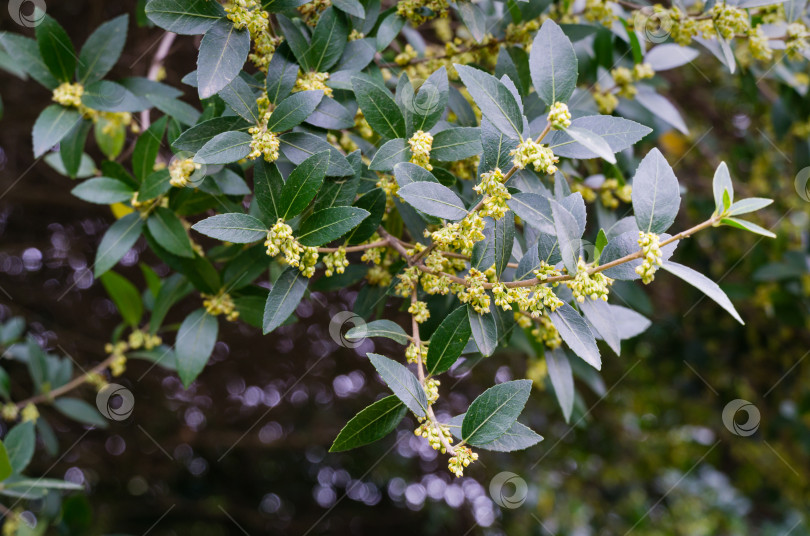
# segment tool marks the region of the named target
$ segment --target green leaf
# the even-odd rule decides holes
[[[297,238],[300,243],[305,246],[319,246],[337,239],[355,227],[368,216],[369,212],[363,209],[354,207],[330,207],[313,213],[302,222]]]
[[[5,480],[14,473],[13,468],[11,464],[9,456],[5,444],[0,440],[0,482]]]
[[[362,195],[352,206],[369,211],[370,215],[366,218],[346,237],[349,244],[358,244],[370,238],[378,228],[381,223],[385,211],[386,199],[384,191],[380,188],[376,188]]]
[[[614,154],[630,147],[650,133],[652,129],[638,123],[619,117],[600,115],[593,115],[573,119],[571,127],[585,129],[602,138],[608,145]],[[554,152],[555,155],[572,158],[583,159],[595,158],[599,155],[575,140],[563,130],[552,130],[544,140]]]
[[[149,174],[143,182],[138,192],[138,198],[140,202],[151,200],[156,198],[161,195],[166,193],[171,189],[170,176],[168,169],[165,168]]]
[[[288,267],[273,285],[268,295],[264,310],[263,325],[263,334],[268,334],[282,324],[295,310],[306,291],[308,279],[302,275],[296,267]]]
[[[357,0],[334,0],[333,4],[339,9],[345,13],[361,19],[365,19],[365,10],[362,4]]]
[[[712,186],[716,208],[715,213],[719,215],[724,213],[728,207],[725,205],[724,198],[727,194],[729,203],[733,203],[734,190],[728,167],[725,162],[721,162],[715,172],[713,179]]]
[[[194,258],[194,253],[187,232],[181,221],[173,211],[167,208],[157,206],[147,220],[147,227],[154,238],[163,248],[181,257]]]
[[[586,322],[569,304],[565,303],[549,314],[551,321],[557,329],[563,341],[582,359],[597,370],[601,370],[601,359],[595,339]]]
[[[224,241],[235,243],[252,243],[266,238],[267,229],[263,222],[256,218],[247,214],[237,213],[227,213],[213,216],[200,221],[193,225],[192,229],[205,235]]]
[[[515,221],[512,215],[507,213],[506,215],[495,222],[493,237],[493,241],[494,263],[496,271],[496,275],[500,278],[501,275],[507,267],[512,254],[515,234]]]
[[[197,72],[198,92],[201,99],[211,97],[227,86],[240,72],[247,58],[250,48],[250,33],[246,30],[237,30],[232,22],[227,19],[219,19],[206,31],[201,43],[197,63]]]
[[[543,440],[543,437],[519,422],[515,421],[509,429],[499,437],[489,442],[477,445],[477,448],[491,451],[502,452],[511,452],[525,449],[534,445]],[[467,413],[452,418],[449,422],[450,430],[453,435],[461,440],[461,429],[463,420]]]
[[[538,95],[549,107],[556,102],[566,103],[570,98],[576,86],[578,75],[578,66],[576,54],[572,44],[559,26],[553,20],[546,20],[535,36],[529,58],[530,71],[533,84]]]
[[[467,216],[467,211],[462,200],[450,189],[438,183],[426,182],[414,182],[399,189],[398,195],[413,207],[426,214],[453,221],[459,220]]]
[[[55,78],[63,83],[73,81],[76,68],[76,53],[68,35],[62,26],[51,16],[44,14],[36,28],[36,37],[41,57],[48,69]]]
[[[375,402],[361,411],[347,423],[337,436],[328,452],[338,452],[348,450],[371,443],[383,438],[395,429],[407,411],[406,407],[396,396],[392,395]]]
[[[576,273],[578,261],[580,254],[581,240],[581,235],[580,228],[573,214],[561,204],[554,200],[549,200],[554,221],[555,233],[558,239],[561,257],[565,266],[570,274]]]
[[[426,394],[418,379],[403,365],[384,356],[370,352],[368,356],[371,362],[382,378],[395,395],[418,417],[424,417],[428,406]]]
[[[44,109],[39,116],[36,121],[33,128],[33,141],[34,157],[38,158],[44,154],[62,140],[83,118],[76,109],[63,107],[57,104],[52,104]]]
[[[188,315],[181,324],[176,337],[175,350],[178,374],[186,390],[202,371],[207,363],[214,348],[218,334],[218,322],[216,317],[206,313],[205,309],[200,308]]]
[[[72,194],[82,200],[92,203],[108,205],[109,204],[128,201],[132,198],[134,191],[130,186],[116,179],[105,177],[98,177],[85,180],[71,190]]]
[[[730,205],[728,213],[730,216],[743,214],[757,211],[773,203],[773,199],[761,198],[754,197],[756,198],[749,198],[738,201]]]
[[[447,107],[449,98],[449,85],[445,67],[443,66],[430,75],[426,81],[421,85],[416,95],[410,96],[404,102],[406,109],[413,115],[414,130],[428,131],[437,124]],[[433,150],[438,146],[434,137]],[[437,155],[433,157],[441,160]]]
[[[60,143],[60,157],[65,168],[65,172],[69,177],[76,178],[79,173],[84,155],[84,149],[88,135],[93,125],[91,121],[80,121],[72,130]]]
[[[511,199],[507,200],[507,205],[515,214],[532,227],[542,232],[554,235],[556,232],[548,198],[539,194],[522,192],[512,194]]]
[[[12,482],[6,483],[6,489],[15,489],[24,487],[29,489],[48,489],[71,490],[82,490],[84,489],[83,485],[56,479],[44,478],[39,478],[37,479],[16,479]]]
[[[632,203],[638,228],[643,231],[660,234],[668,229],[672,224],[678,212],[680,204],[680,193],[678,181],[672,169],[658,149],[654,148],[645,157],[638,166],[633,181]]]
[[[454,64],[462,81],[484,116],[501,132],[511,139],[522,139],[523,125],[523,117],[518,104],[513,95],[506,86],[493,76],[489,74],[469,66]]]
[[[481,136],[480,129],[476,127],[458,127],[441,131],[434,136],[431,152],[431,157],[439,161],[452,162],[466,159],[482,153]]]
[[[150,319],[150,334],[156,334],[170,308],[192,290],[192,286],[186,278],[179,274],[173,274],[164,281],[158,293],[152,308]]]
[[[24,68],[27,73],[35,80],[44,86],[49,89],[54,89],[59,85],[59,81],[52,75],[42,59],[37,42],[33,39],[12,33],[4,32],[0,34],[0,42],[17,66]]]
[[[331,7],[321,12],[318,22],[312,34],[310,46],[307,52],[307,68],[312,71],[321,72],[328,71],[340,58],[346,46],[350,29],[343,14]]]
[[[30,422],[23,422],[13,427],[8,433],[3,441],[7,451],[8,458],[14,474],[20,474],[27,466],[30,462],[34,454],[36,441],[34,423]]]
[[[474,400],[470,406],[463,420],[461,434],[464,441],[474,446],[488,443],[498,438],[510,429],[522,411],[528,399],[531,390],[532,380],[515,380],[496,385],[488,389]]]
[[[594,247],[594,262],[598,263],[602,252],[608,243],[608,239],[606,234],[604,230],[600,228]]]
[[[273,112],[267,125],[267,130],[271,132],[283,132],[289,130],[301,123],[310,116],[317,107],[324,95],[323,90],[316,90],[314,91],[303,91],[292,94],[279,103]]]
[[[287,220],[297,215],[307,207],[321,188],[329,162],[329,152],[325,151],[312,156],[296,167],[288,178],[281,191],[280,205],[287,208],[280,216],[283,220]]]
[[[408,344],[409,338],[405,332],[399,325],[392,321],[383,319],[356,326],[348,330],[344,337],[349,340],[360,340],[371,337],[384,337],[393,340],[398,343],[404,345]]]
[[[94,266],[94,274],[97,278],[110,269],[132,248],[141,234],[144,222],[139,213],[135,212],[123,217],[111,225],[102,239],[97,251]]]
[[[211,1],[161,0],[150,0],[145,7],[145,14],[153,23],[167,31],[183,35],[194,35],[206,33],[213,24],[225,16],[224,10],[219,3]]]
[[[155,122],[139,136],[134,149],[132,159],[133,172],[138,182],[143,182],[149,174],[154,171],[154,167],[159,150],[162,144],[163,135],[169,118],[165,116]]]
[[[406,22],[405,18],[398,16],[396,12],[392,11],[381,21],[376,33],[376,45],[377,51],[382,52],[393,40],[401,31]]]
[[[311,125],[315,126],[328,130],[340,130],[353,128],[355,122],[354,117],[354,113],[350,112],[344,105],[331,98],[323,98],[314,111],[306,118],[305,122]]]
[[[568,357],[561,348],[549,351],[545,351],[545,355],[549,378],[553,387],[556,397],[564,416],[566,423],[570,422],[570,417],[573,409],[575,397],[574,381],[572,369]]]
[[[600,299],[594,300],[587,298],[579,305],[585,317],[590,323],[596,331],[614,352],[619,356],[621,351],[619,327],[615,316],[608,303]]]
[[[304,25],[301,21],[294,21],[279,13],[276,18],[289,49],[295,57],[302,70],[310,70],[309,60],[308,55],[310,47],[310,39],[307,31]]]
[[[498,333],[496,320],[491,312],[483,315],[476,312],[470,304],[467,307],[469,321],[472,333],[475,343],[482,355],[489,356],[493,354],[498,344]]]
[[[718,304],[724,309],[741,324],[744,325],[743,321],[727,296],[718,285],[702,274],[688,267],[672,262],[665,262],[661,268],[680,278],[701,291]]]
[[[363,78],[353,77],[352,84],[357,101],[364,114],[365,118],[373,129],[385,138],[392,139],[406,137],[405,119],[395,100],[389,91]]]
[[[285,40],[276,50],[268,66],[266,81],[266,92],[271,103],[276,104],[289,95],[295,84],[299,69]]]
[[[770,238],[775,238],[776,236],[774,233],[754,223],[736,218],[723,218],[720,222],[721,224],[731,226]]]
[[[245,132],[233,131],[223,133],[216,136],[209,141],[195,154],[194,159],[196,163],[211,165],[218,164],[226,164],[240,160],[250,155],[252,136]]]
[[[594,153],[599,157],[607,161],[612,164],[616,164],[616,159],[613,151],[608,143],[600,136],[586,129],[572,126],[564,130],[575,141]]]
[[[269,225],[275,224],[284,209],[280,202],[281,194],[284,182],[278,169],[274,164],[265,162],[263,159],[257,159],[254,169],[254,194],[258,207],[264,217],[264,221]]]
[[[101,276],[100,279],[103,285],[125,322],[132,327],[138,327],[143,313],[143,305],[141,299],[139,290],[128,280],[124,277],[112,271],[108,271]]]
[[[431,337],[426,363],[427,373],[431,375],[437,375],[449,370],[459,357],[470,338],[472,331],[466,307],[461,306],[444,318],[439,326]]]
[[[439,184],[438,180],[430,172],[418,165],[409,162],[406,162],[395,165],[394,170],[395,179],[397,183],[401,188],[415,182],[422,184],[426,182]]]
[[[123,50],[126,40],[129,16],[124,14],[101,25],[89,36],[82,48],[79,57],[76,73],[78,82],[85,85],[102,79],[112,68],[117,62]]]
[[[236,116],[225,116],[211,119],[200,123],[183,132],[172,144],[173,149],[193,152],[197,152],[208,142],[216,136],[231,131],[246,131],[251,126],[240,117]]]
[[[78,398],[62,397],[53,401],[53,406],[61,413],[67,417],[84,424],[100,428],[107,428],[108,422],[99,412],[97,408]]]
[[[252,124],[259,124],[261,120],[259,116],[258,106],[255,95],[249,84],[238,75],[226,86],[217,95],[238,115],[247,121]]]
[[[327,171],[327,176],[336,176],[340,177],[353,176],[355,172],[344,155],[324,139],[306,132],[289,132],[280,136],[281,150],[286,158],[296,166],[312,155],[328,150],[330,154],[329,167]]]
[[[403,138],[396,138],[388,141],[378,149],[369,165],[369,169],[373,171],[391,171],[397,164],[409,161],[412,155],[407,141]]]

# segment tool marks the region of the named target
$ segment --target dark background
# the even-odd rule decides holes
[[[712,302],[663,273],[650,288],[618,294],[655,321],[649,332],[624,346],[621,358],[605,353],[602,396],[581,383],[575,426],[564,423],[551,391],[536,389],[527,407],[526,422],[547,439],[520,455],[484,453],[462,480],[446,472],[446,461],[410,433],[417,424],[407,418],[395,436],[351,453],[329,454],[327,449],[345,421],[386,391],[363,355],[372,348],[397,358],[402,348],[375,341],[354,349],[340,348],[327,335],[331,315],[350,307],[357,289],[314,295],[299,306],[300,321],[264,337],[248,326],[225,323],[213,360],[187,392],[172,373],[131,359],[121,382],[135,393],[136,411],[131,419],[92,432],[46,408],[41,411],[58,431],[63,457],[55,460],[39,449],[29,473],[86,482],[87,495],[72,496],[75,533],[186,534],[425,534],[706,534],[808,534],[802,519],[810,496],[809,364],[802,359],[808,347],[807,280],[773,283],[754,280],[751,274],[789,249],[806,250],[807,205],[792,192],[791,164],[781,163],[771,184],[745,183],[764,147],[747,140],[763,111],[756,98],[750,100],[727,75],[718,74],[710,85],[692,72],[673,74],[675,102],[691,102],[687,124],[716,129],[694,152],[671,142],[663,147],[676,172],[688,191],[677,228],[686,228],[712,211],[708,178],[721,153],[749,194],[772,195],[781,201],[764,216],[766,227],[780,222],[783,238],[772,243],[729,229],[710,230],[678,249],[678,260],[719,279],[748,323],[743,328]],[[119,320],[101,285],[87,271],[104,230],[114,219],[107,207],[88,204],[68,194],[74,183],[32,158],[30,130],[40,110],[49,103],[50,93],[32,81],[23,82],[2,71],[0,91],[5,107],[0,137],[0,316],[23,315],[46,346],[88,368],[105,358],[103,347]],[[449,376],[442,386],[446,411],[457,413],[492,381],[523,377],[527,364],[525,355],[509,350],[482,361],[460,380]],[[134,13],[136,2],[51,1],[47,12],[64,25],[77,48],[98,24],[122,13]],[[138,28],[131,19],[128,45],[112,76],[145,76],[161,30]],[[720,418],[725,404],[738,397],[752,401],[762,413],[761,427],[753,437],[737,437],[725,429]],[[502,509],[490,500],[489,480],[502,471],[514,472],[529,484],[528,501],[517,509]],[[166,63],[169,84],[188,90],[178,80],[195,68],[195,38],[179,36]],[[141,241],[116,270],[141,283],[139,261],[162,270]],[[742,137],[726,122],[737,114],[750,115],[754,122]],[[193,297],[171,312],[176,322],[199,305]],[[8,364],[17,391],[25,392],[25,370]],[[34,34],[10,21],[3,8],[1,30]],[[389,306],[386,317],[403,321],[402,313]],[[93,401],[89,387],[80,396]]]

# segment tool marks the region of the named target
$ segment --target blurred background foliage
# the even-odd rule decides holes
[[[652,328],[626,345],[621,358],[606,359],[602,376],[580,391],[571,425],[565,424],[552,392],[535,388],[526,411],[527,424],[546,437],[540,445],[521,453],[493,454],[458,481],[444,470],[436,452],[411,434],[416,422],[401,426],[397,435],[353,453],[326,453],[342,424],[385,391],[362,355],[387,349],[379,339],[354,349],[340,348],[328,337],[329,318],[352,305],[357,288],[313,293],[297,310],[302,320],[266,336],[242,324],[227,324],[210,365],[187,392],[173,374],[134,360],[121,381],[136,395],[134,418],[91,433],[56,414],[47,413],[65,453],[61,458],[38,455],[30,472],[86,483],[88,492],[65,499],[64,534],[130,533],[215,535],[246,534],[471,534],[810,535],[807,507],[810,502],[810,331],[808,249],[809,203],[797,193],[793,177],[810,163],[808,135],[795,127],[810,118],[810,102],[793,89],[762,79],[748,69],[731,76],[711,55],[703,54],[692,64],[663,74],[670,96],[683,113],[691,135],[684,136],[661,126],[654,135],[686,190],[679,225],[699,221],[713,211],[710,177],[721,160],[728,162],[740,196],[773,197],[777,202],[762,213],[763,224],[778,234],[776,241],[725,229],[703,233],[679,246],[679,260],[720,282],[748,324],[743,327],[692,288],[666,274],[648,288],[617,285],[617,295],[653,320]],[[113,218],[107,208],[85,203],[68,194],[73,184],[31,157],[30,126],[51,96],[37,85],[2,74],[0,87],[5,109],[0,138],[0,287],[0,318],[22,315],[40,343],[83,364],[103,360],[103,347],[118,320],[114,306],[88,272],[99,238]],[[543,374],[517,350],[509,350],[462,369],[449,401],[459,411],[494,380]],[[79,43],[101,22],[136,9],[136,0],[113,2],[48,2],[48,10]],[[159,31],[134,29],[114,75],[145,74]],[[760,429],[750,437],[735,436],[722,425],[722,408],[737,397],[750,401],[761,411]],[[490,497],[489,484],[494,474],[510,470],[529,484],[528,499],[517,509],[500,508]],[[190,37],[177,42],[167,62],[168,83],[174,85],[194,66],[195,45]],[[122,273],[141,282],[139,263],[162,269],[141,243],[123,259]],[[19,32],[3,11],[2,29]],[[386,318],[405,320],[400,311],[386,310]],[[26,377],[9,363],[11,378]],[[177,321],[191,310],[178,309]]]

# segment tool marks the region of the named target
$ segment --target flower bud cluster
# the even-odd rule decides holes
[[[312,90],[322,90],[327,97],[332,97],[333,93],[332,88],[328,87],[326,83],[330,76],[328,72],[324,72],[307,71],[300,74],[296,80],[295,85],[292,91],[294,92]]]
[[[415,343],[410,343],[405,352],[407,363],[418,363],[420,358],[420,352],[422,363],[426,360],[427,356],[428,348],[424,343],[419,348]]]
[[[445,226],[431,234],[431,238],[439,248],[453,250],[465,255],[470,255],[475,244],[484,239],[483,230],[485,226],[485,222],[479,210],[469,214],[459,222],[445,225]]]
[[[604,26],[609,28],[618,17],[617,16],[612,9],[613,3],[607,0],[586,0],[584,15],[586,20],[593,22],[598,22]]]
[[[717,3],[710,9],[709,13],[714,23],[714,28],[721,37],[726,40],[732,39],[739,34],[746,34],[749,28],[749,18],[746,12],[738,8],[724,3]],[[712,34],[706,27],[702,27],[703,32]]]
[[[537,323],[531,333],[536,340],[552,350],[557,349],[562,344],[562,340],[557,329],[552,322],[549,316],[544,314],[537,319]]]
[[[564,282],[572,291],[575,298],[579,303],[583,303],[587,297],[593,300],[600,299],[604,301],[608,301],[609,287],[613,284],[614,280],[606,276],[602,272],[597,272],[592,274],[588,272],[589,267],[581,257],[578,261],[576,274],[574,275],[574,279]]]
[[[423,323],[427,321],[430,316],[430,312],[427,306],[427,303],[422,301],[415,301],[409,306],[408,311],[413,317],[417,323]]]
[[[438,16],[447,17],[449,6],[448,0],[399,0],[396,5],[397,13],[399,16],[407,19],[411,22],[413,26],[418,26],[425,22]]]
[[[640,230],[639,235],[638,243],[642,250],[644,260],[640,266],[636,267],[635,272],[641,277],[644,284],[650,284],[654,279],[654,275],[658,268],[663,265],[662,253],[660,246],[660,235],[653,233],[646,233]]]
[[[550,111],[547,118],[553,129],[560,130],[567,128],[571,125],[571,115],[566,104],[559,102],[555,102],[551,107]]]
[[[193,173],[201,168],[200,164],[195,162],[189,158],[185,159],[177,158],[172,161],[169,166],[170,182],[171,186],[180,188],[186,187],[189,183],[189,179]]]
[[[503,217],[509,209],[506,203],[507,200],[511,199],[511,195],[504,184],[504,175],[499,168],[495,168],[492,172],[486,172],[481,175],[481,182],[473,188],[478,193],[486,196],[481,211],[481,217],[491,217],[497,220]]]
[[[455,447],[455,455],[448,460],[448,469],[458,477],[463,476],[464,467],[465,468],[478,459],[478,454],[473,452],[469,447],[463,446]]]
[[[346,251],[344,246],[340,246],[337,251],[324,255],[323,261],[326,268],[325,272],[325,276],[330,277],[335,273],[344,274],[345,268],[349,266],[349,262],[346,256]]]
[[[536,171],[548,174],[554,174],[557,170],[555,164],[560,160],[551,149],[531,139],[526,139],[519,144],[510,154],[513,158],[513,162],[516,167],[523,170],[528,164],[533,164]]]
[[[313,277],[315,270],[315,266],[318,260],[318,255],[317,248],[304,246],[297,242],[293,234],[291,227],[280,218],[275,225],[267,232],[267,237],[264,244],[267,248],[267,256],[274,257],[280,253],[284,254],[284,260],[289,266],[297,267],[307,277]]]
[[[433,422],[429,419],[421,418],[419,420],[421,424],[414,430],[414,435],[425,438],[433,449],[439,451],[443,454],[447,452],[443,443],[442,436],[447,444],[452,444],[453,439],[449,429],[449,426]]]
[[[424,388],[428,402],[428,405],[432,405],[438,400],[439,396],[439,390],[440,382],[433,378],[427,378],[425,382]]]
[[[201,294],[204,299],[203,304],[207,313],[214,316],[225,315],[228,321],[235,321],[239,316],[239,312],[235,309],[235,305],[229,294],[225,293],[223,288],[215,295]]]
[[[430,154],[432,147],[433,137],[430,133],[420,130],[415,132],[408,141],[412,154],[410,162],[415,164],[429,171],[433,169],[430,163]]]
[[[466,286],[460,284],[457,294],[458,298],[461,302],[470,304],[477,313],[484,314],[489,312],[491,300],[483,285],[489,282],[486,274],[480,271],[475,268],[471,268],[468,274],[465,276]]]
[[[53,90],[52,100],[65,107],[71,107],[80,108],[83,106],[81,101],[84,91],[83,85],[79,83],[62,82],[57,88]]]

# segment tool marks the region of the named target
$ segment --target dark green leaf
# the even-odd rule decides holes
[[[263,222],[252,216],[240,213],[229,213],[212,216],[196,223],[192,227],[196,232],[224,241],[235,243],[252,243],[266,238],[267,229]]]
[[[206,0],[202,1],[168,0],[150,0],[145,7],[145,14],[153,23],[167,31],[183,35],[190,35],[203,34],[218,20],[226,15],[220,3]]]
[[[474,446],[488,443],[498,438],[510,429],[523,409],[528,399],[532,384],[531,380],[516,380],[503,383],[489,388],[472,402],[463,420],[461,434],[464,441]]]
[[[381,223],[384,214],[386,202],[386,197],[384,191],[378,187],[365,194],[356,201],[353,206],[366,210],[370,213],[347,237],[347,242],[352,245],[357,244],[369,239],[376,231]]]
[[[312,156],[300,164],[292,172],[281,190],[280,206],[286,207],[280,217],[287,220],[297,215],[307,207],[321,188],[329,162],[329,152],[325,151]]]
[[[101,204],[109,204],[131,200],[134,191],[128,185],[118,180],[106,177],[97,177],[99,178],[88,179],[82,182],[70,191],[73,195],[87,202]]]
[[[534,38],[531,50],[529,62],[532,81],[539,97],[549,106],[557,102],[566,103],[571,96],[576,86],[578,75],[578,69],[577,58],[572,44],[559,26],[552,20],[546,20]]]
[[[76,55],[75,50],[65,30],[55,19],[48,15],[43,15],[36,28],[36,37],[41,57],[48,69],[55,78],[62,82],[71,82],[74,78],[74,72],[76,68]]]
[[[491,75],[472,67],[455,64],[458,73],[473,99],[480,109],[482,113],[497,129],[508,137],[514,139],[522,139],[523,125],[523,117],[518,104],[513,95],[505,85]]]
[[[645,157],[638,166],[633,181],[632,203],[638,227],[641,231],[659,234],[667,230],[672,224],[678,212],[680,204],[680,193],[678,181],[671,167],[658,149],[654,148]]]
[[[330,151],[329,167],[327,171],[327,176],[353,176],[355,172],[342,153],[325,140],[315,135],[303,132],[290,132],[281,136],[281,150],[286,158],[297,165],[309,157],[320,152],[326,151]]]
[[[303,246],[319,246],[337,239],[355,227],[368,216],[369,212],[363,209],[354,207],[331,207],[313,213],[302,222],[297,239]]]
[[[94,277],[99,277],[115,265],[134,245],[141,233],[144,223],[139,213],[135,212],[127,215],[112,224],[105,234],[97,250],[94,266]]]
[[[573,408],[575,396],[573,372],[568,357],[562,349],[557,349],[545,352],[546,361],[549,377],[559,404],[566,422],[569,422]]]
[[[223,133],[216,136],[209,141],[195,154],[194,159],[196,163],[212,165],[215,164],[225,164],[238,161],[248,156],[251,150],[251,146],[252,136],[244,132],[233,131]]]
[[[133,327],[137,327],[140,323],[141,318],[143,314],[143,306],[138,289],[128,280],[124,277],[112,271],[108,271],[101,276],[100,279],[106,291],[115,304],[119,312],[126,323]]]
[[[397,138],[387,141],[383,146],[378,149],[369,165],[369,169],[373,171],[391,171],[397,164],[409,161],[412,155],[407,141],[403,138]]]
[[[557,329],[563,341],[582,359],[597,370],[601,370],[601,359],[595,339],[586,322],[568,303],[564,304],[549,314],[551,321]]]
[[[424,417],[428,406],[426,394],[418,379],[403,365],[384,356],[370,352],[368,356],[371,362],[390,389],[417,417]]]
[[[82,117],[76,109],[63,107],[57,104],[52,104],[44,109],[39,116],[36,121],[33,128],[33,141],[34,157],[38,158],[61,141],[82,120]]]
[[[172,144],[175,149],[192,152],[197,152],[208,142],[216,136],[231,131],[247,131],[250,125],[240,117],[236,116],[225,116],[211,119],[200,123],[183,132]]]
[[[515,421],[511,427],[503,434],[494,440],[483,444],[477,445],[477,448],[491,451],[502,452],[511,452],[525,449],[534,445],[543,440],[543,437],[536,433],[525,425]],[[461,439],[461,432],[463,420],[467,413],[452,418],[449,423],[451,433],[456,437]]]
[[[350,29],[346,21],[346,16],[329,6],[321,13],[312,35],[310,46],[307,52],[307,69],[319,72],[324,72],[329,70],[340,58],[346,45]]]
[[[138,182],[143,182],[149,174],[153,172],[155,161],[162,143],[163,135],[169,118],[165,116],[155,122],[145,131],[140,135],[137,141],[133,152],[132,161],[133,172]]]
[[[459,220],[467,216],[467,211],[462,200],[450,189],[438,183],[425,182],[407,184],[399,190],[398,195],[416,209],[426,214],[453,221]]]
[[[30,462],[34,453],[36,440],[34,423],[29,421],[20,423],[12,428],[5,437],[3,442],[7,451],[8,458],[14,474],[20,474],[27,466]]]
[[[84,149],[87,137],[92,127],[92,121],[80,121],[72,130],[60,143],[60,156],[65,169],[66,174],[72,178],[77,178],[81,166],[84,153]]]
[[[266,91],[270,102],[274,104],[278,103],[288,95],[293,88],[298,74],[298,66],[290,51],[287,42],[283,42],[277,49],[268,65],[266,81]]]
[[[470,304],[467,307],[469,321],[475,343],[481,353],[485,356],[490,356],[495,350],[498,344],[498,333],[496,321],[492,313],[478,314]]]
[[[270,333],[284,322],[293,312],[297,307],[307,288],[308,279],[302,275],[296,267],[288,267],[273,285],[268,295],[264,310],[263,325],[263,334]]]
[[[458,358],[469,340],[472,333],[466,307],[462,306],[456,309],[446,317],[442,321],[431,338],[426,361],[427,374],[436,375],[449,370]]]
[[[445,161],[449,162],[463,160],[482,153],[481,136],[480,129],[473,127],[459,127],[445,130],[438,133],[434,136],[431,152],[431,157],[439,161]]]
[[[346,332],[345,338],[349,340],[360,340],[371,337],[384,337],[395,341],[403,345],[408,345],[409,338],[403,329],[393,321],[381,319],[353,327]]]
[[[232,22],[226,19],[219,19],[206,32],[201,43],[197,63],[197,76],[199,97],[203,99],[213,96],[229,84],[239,73],[247,58],[250,48],[250,33],[246,30],[237,30]]]
[[[127,35],[128,15],[125,14],[104,23],[95,30],[88,38],[82,48],[79,56],[76,74],[78,82],[85,85],[102,79],[117,62],[123,50]]]
[[[173,274],[164,281],[157,295],[153,305],[150,320],[150,334],[156,334],[170,308],[192,290],[192,286],[184,277],[179,274]]]
[[[104,428],[108,427],[108,422],[99,412],[96,408],[83,400],[75,398],[63,397],[53,401],[53,405],[59,412],[68,417],[79,422],[95,427]]]
[[[283,132],[289,130],[302,122],[309,117],[316,108],[323,97],[324,93],[320,90],[314,91],[303,91],[292,94],[279,103],[273,112],[267,125],[267,130],[273,132]]]
[[[279,171],[275,164],[266,162],[262,159],[258,159],[254,168],[254,178],[255,198],[258,206],[264,217],[264,222],[269,225],[275,224],[284,209],[280,202],[281,194],[284,182]]]
[[[403,138],[406,136],[405,120],[401,111],[389,91],[363,78],[355,77],[351,82],[359,105],[363,112],[366,119],[373,129],[387,139]]]
[[[382,399],[365,408],[349,421],[337,436],[329,450],[331,452],[338,452],[348,450],[374,442],[384,437],[394,430],[406,413],[407,408],[397,397],[392,395]]]
[[[186,389],[194,381],[204,368],[213,351],[218,335],[218,322],[216,317],[206,313],[205,309],[200,308],[188,315],[181,324],[176,337],[175,350],[178,374]]]
[[[147,226],[154,239],[165,249],[181,257],[194,258],[194,253],[190,241],[185,228],[180,220],[173,211],[167,208],[157,207],[152,213],[147,220]]]
[[[250,123],[255,124],[261,123],[255,94],[249,85],[238,75],[226,86],[217,95],[238,115]]]
[[[54,89],[59,85],[59,81],[52,75],[42,59],[37,42],[33,39],[16,34],[5,32],[0,33],[0,42],[17,66],[25,69],[28,74],[35,80],[44,86],[49,89]]]

